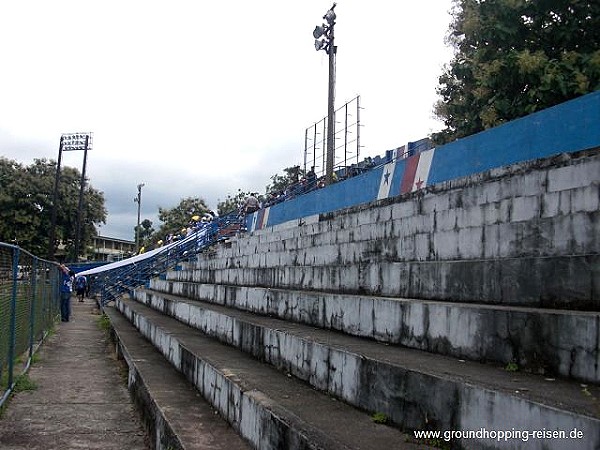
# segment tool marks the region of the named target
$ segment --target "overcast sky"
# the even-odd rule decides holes
[[[160,1],[106,0],[98,1],[4,1],[0,5],[0,155],[29,165],[36,158],[57,159],[61,133],[93,131],[93,148],[88,157],[87,172],[91,185],[105,194],[108,217],[99,234],[131,240],[137,219],[137,184],[146,183],[142,191],[142,219],[149,218],[158,229],[157,207],[174,208],[183,197],[202,197],[211,208],[238,189],[264,192],[270,176],[303,161],[305,130],[327,114],[328,59],[325,51],[315,51],[312,31],[333,3],[325,0],[298,0]],[[336,108],[360,94],[361,98],[361,158],[380,154],[443,128],[432,116],[438,78],[453,52],[443,43],[450,21],[451,0],[422,0],[414,2],[395,0],[339,0],[335,9],[337,57]],[[62,164],[81,169],[84,152],[66,152]]]

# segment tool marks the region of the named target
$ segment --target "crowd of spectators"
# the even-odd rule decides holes
[[[266,198],[260,208],[271,206],[315,190],[325,187],[325,176],[317,177],[314,166],[312,166],[309,171],[296,182],[291,183],[284,189],[267,193]],[[368,157],[361,163],[339,168],[333,172],[332,179],[334,183],[340,181],[356,176],[375,167],[375,164],[372,158]]]
[[[288,185],[283,189],[269,191],[263,199],[257,192],[250,193],[242,204],[238,204],[237,216],[239,223],[243,222],[244,217],[266,207],[271,206],[326,186],[325,175],[318,177],[313,165],[308,172]],[[163,240],[159,240],[153,248],[157,248],[183,239],[200,230],[216,218],[217,214],[211,210],[201,216],[197,215],[192,216],[186,227],[182,228],[179,232],[169,233]],[[377,164],[369,157],[361,163],[339,168],[333,172],[333,183],[353,177],[371,169]],[[143,254],[146,250],[143,246],[138,253]],[[231,228],[231,223],[226,225]]]

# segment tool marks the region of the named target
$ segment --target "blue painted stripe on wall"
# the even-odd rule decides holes
[[[432,161],[427,186],[518,162],[546,157],[565,152],[574,152],[600,146],[600,90],[587,95],[446,145],[436,149]],[[270,226],[312,215],[329,212],[376,200],[384,167],[383,165],[363,174],[271,207],[267,221],[262,227]],[[397,161],[388,197],[399,196],[407,159]],[[246,220],[249,230],[252,224],[252,215]]]
[[[448,144],[437,149],[432,162],[429,185],[465,176],[518,162],[551,156],[560,153],[581,150],[600,145],[600,91],[561,104]]]
[[[376,199],[383,166],[344,181],[332,185],[326,188],[319,189],[291,200],[272,206],[267,221],[263,226],[270,226],[302,217],[341,209],[362,203],[366,203]]]

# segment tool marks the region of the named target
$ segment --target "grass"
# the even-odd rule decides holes
[[[374,423],[381,424],[386,424],[389,422],[389,418],[385,413],[377,412],[378,413],[374,413],[371,417],[371,419]]]
[[[37,389],[37,384],[29,378],[28,374],[22,374],[16,378],[14,391],[15,393],[28,391],[32,391]]]
[[[39,353],[35,352],[37,353],[34,353],[31,359],[31,364],[33,364],[37,363],[41,361],[41,356],[40,358]]]
[[[27,374],[22,374],[15,377],[14,384],[14,388],[9,398],[4,402],[0,408],[0,419],[2,419],[8,408],[11,399],[16,393],[36,390],[38,386]],[[6,372],[1,379],[0,384],[3,390],[5,390],[8,384],[8,375]]]
[[[517,372],[519,369],[519,365],[514,362],[510,362],[505,366],[505,370],[508,372]]]
[[[107,332],[110,330],[110,321],[109,317],[105,314],[103,314],[97,319],[97,323],[100,329],[105,330],[103,331]]]

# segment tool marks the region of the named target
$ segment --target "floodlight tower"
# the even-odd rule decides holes
[[[78,257],[81,225],[81,218],[83,202],[83,196],[85,184],[85,178],[87,159],[87,151],[92,148],[92,132],[82,132],[78,133],[70,133],[61,135],[55,180],[51,221],[48,248],[48,259],[54,259],[56,233],[57,209],[60,175],[60,171],[63,151],[71,151],[84,150],[84,157],[81,182],[77,215],[77,224],[75,242],[75,259]]]
[[[313,32],[313,36],[315,39],[315,47],[316,51],[323,50],[329,55],[328,105],[327,140],[326,167],[326,185],[330,185],[333,181],[334,152],[335,148],[335,112],[334,108],[335,96],[335,57],[337,48],[334,44],[334,28],[336,17],[334,10],[336,2],[332,6],[322,18],[328,23],[316,26]]]
[[[71,150],[84,150],[84,155],[80,185],[80,189],[78,203],[77,217],[76,232],[74,252],[74,260],[77,261],[80,251],[81,231],[82,223],[83,205],[84,191],[86,180],[87,153],[91,148],[91,133],[79,133],[79,144],[81,148],[74,148]]]

